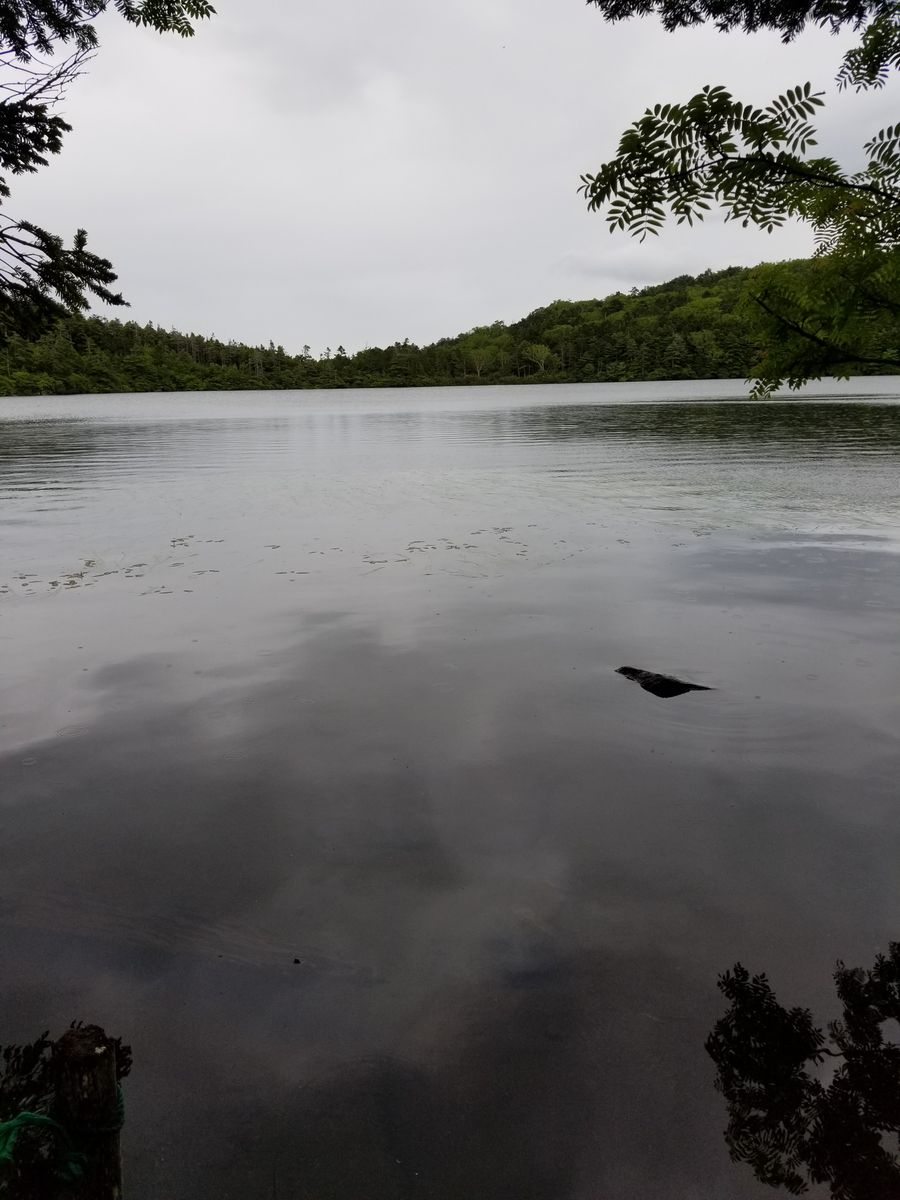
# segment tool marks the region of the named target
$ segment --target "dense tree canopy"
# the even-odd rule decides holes
[[[780,31],[786,41],[791,40],[810,23],[828,27],[834,32],[847,25],[857,30],[865,21],[878,15],[887,7],[883,0],[766,0],[754,0],[587,0],[599,8],[607,19],[614,21],[656,13],[668,31],[709,22],[714,23],[722,32],[740,28],[747,32],[769,29]]]
[[[193,31],[193,22],[214,12],[207,0],[113,0],[38,0],[0,0],[0,336],[35,333],[64,312],[85,311],[91,295],[117,306],[125,302],[112,288],[116,278],[111,263],[88,250],[85,230],[78,229],[69,245],[60,237],[8,211],[9,177],[35,171],[61,149],[63,138],[70,128],[57,109],[69,85],[76,79],[99,44],[93,20],[112,6],[129,22],[188,37]]]
[[[643,239],[660,231],[669,217],[692,226],[716,205],[728,219],[772,230],[797,217],[812,226],[818,247],[816,265],[803,271],[766,269],[748,278],[749,311],[767,348],[756,366],[757,391],[764,395],[786,380],[793,386],[824,374],[844,376],[863,365],[900,366],[900,123],[875,132],[864,145],[865,167],[849,172],[831,158],[814,154],[817,132],[812,120],[822,106],[822,97],[807,81],[789,89],[764,108],[744,103],[721,86],[707,86],[684,103],[661,104],[649,109],[622,135],[616,157],[582,178],[582,190],[591,209],[603,209],[612,230],[626,230]],[[837,80],[842,88],[881,87],[900,62],[900,6],[896,2],[812,4],[665,0],[592,0],[612,19],[658,11],[668,29],[712,20],[719,28],[776,29],[789,41],[811,21],[835,30],[847,25],[864,30],[860,44],[845,55]]]
[[[0,353],[0,394],[311,388],[684,379],[746,378],[772,349],[746,319],[746,283],[765,269],[729,268],[594,300],[553,302],[510,324],[496,322],[422,347],[405,340],[382,348],[370,347],[349,355],[341,345],[314,357],[307,345],[295,356],[276,346],[252,346],[145,325],[69,314],[39,336],[11,336]],[[769,267],[781,279],[797,276],[799,289],[806,274],[820,268],[820,259]],[[880,361],[854,365],[855,373],[877,373],[886,368]]]
[[[11,336],[0,356],[0,393],[10,394],[429,385],[533,382],[746,377],[758,357],[759,347],[748,335],[740,301],[747,270],[733,268],[696,277],[683,276],[664,284],[588,301],[556,301],[509,325],[499,322],[421,347],[405,341],[383,348],[366,348],[350,356],[340,347],[314,358],[308,347],[295,356],[274,345],[253,347],[134,323],[68,315],[40,337]]]

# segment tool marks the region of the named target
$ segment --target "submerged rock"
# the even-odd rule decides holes
[[[644,689],[661,698],[669,698],[693,691],[716,690],[706,686],[680,680],[674,677],[626,666],[616,669],[617,673],[637,683]]]

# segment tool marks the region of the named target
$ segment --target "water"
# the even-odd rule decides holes
[[[865,380],[766,405],[740,403],[740,385],[708,383],[304,394],[45,398],[5,401],[0,412],[0,644],[4,671],[0,712],[0,922],[4,968],[2,1040],[25,1039],[81,1016],[125,1036],[135,1047],[125,1139],[129,1200],[295,1198],[578,1200],[771,1195],[727,1157],[704,1037],[722,1007],[715,978],[736,960],[769,973],[781,998],[835,1016],[830,974],[836,957],[865,965],[900,932],[900,719],[900,380]],[[626,663],[716,688],[662,701],[614,672]]]

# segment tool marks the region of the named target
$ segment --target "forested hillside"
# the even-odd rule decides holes
[[[693,278],[685,275],[660,285],[589,301],[557,301],[508,326],[500,322],[422,347],[405,341],[348,355],[341,346],[314,357],[307,346],[296,356],[273,344],[255,347],[118,320],[69,316],[37,341],[11,336],[0,351],[0,395],[189,390],[275,389],[409,386],[519,382],[598,381],[746,377],[759,353],[739,308],[747,269],[731,268]]]

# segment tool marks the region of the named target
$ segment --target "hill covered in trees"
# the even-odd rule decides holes
[[[76,316],[63,318],[49,333],[30,341],[13,334],[0,351],[0,395],[14,395],[193,390],[286,389],[635,380],[746,377],[760,353],[741,306],[748,269],[730,268],[594,300],[557,301],[508,326],[499,322],[421,347],[407,341],[347,354],[341,346],[314,357],[307,346],[296,356],[275,345],[253,347],[131,322]]]

